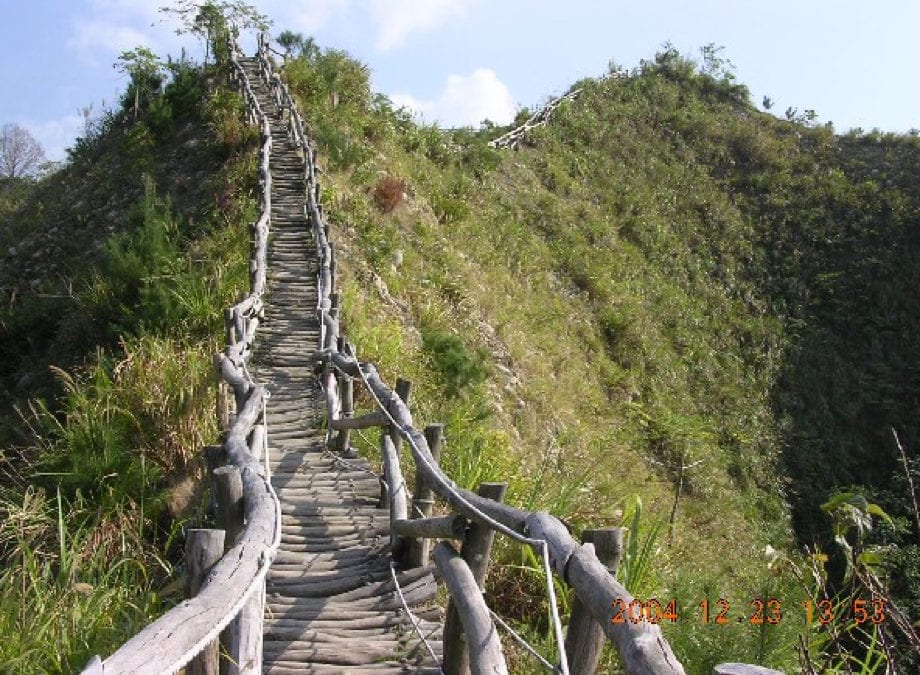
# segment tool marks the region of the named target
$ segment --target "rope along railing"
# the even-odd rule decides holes
[[[617,605],[630,606],[634,599],[599,560],[591,544],[579,545],[560,521],[548,513],[531,513],[461,488],[442,472],[430,446],[439,444],[437,433],[430,433],[432,443],[414,427],[407,403],[409,384],[401,380],[395,392],[385,384],[372,364],[357,361],[353,348],[339,332],[334,251],[323,216],[315,153],[289,90],[273,67],[266,39],[259,38],[259,65],[303,158],[306,195],[305,211],[315,235],[319,263],[317,312],[321,331],[316,359],[327,409],[327,447],[348,453],[348,434],[353,430],[380,427],[384,469],[383,488],[390,510],[393,557],[414,566],[427,563],[427,546],[419,546],[419,540],[443,539],[434,549],[434,559],[449,590],[451,607],[458,613],[468,650],[465,656],[473,673],[507,673],[496,629],[482,595],[484,565],[477,575],[471,571],[470,556],[460,553],[446,540],[467,537],[473,529],[486,533],[498,532],[534,549],[545,561],[548,597],[555,620],[554,632],[561,658],[555,669],[566,674],[573,659],[567,659],[553,588],[552,572],[571,587],[594,626],[615,644],[627,673],[680,675],[685,672],[662,635],[660,627],[649,620],[613,622]],[[406,441],[414,461],[419,484],[415,490],[421,518],[409,518],[407,494],[399,465],[399,445]],[[377,411],[353,418],[353,380],[360,380],[372,395]],[[431,501],[425,491],[433,491],[458,515],[431,519]],[[446,655],[442,667],[446,673],[459,672]],[[445,654],[451,651],[449,627],[445,631]],[[595,665],[572,670],[576,673],[594,672]]]
[[[267,390],[253,380],[246,368],[252,354],[252,344],[262,316],[262,299],[266,283],[267,246],[271,215],[271,176],[269,164],[272,142],[270,127],[238,58],[237,45],[230,41],[231,80],[244,95],[247,120],[261,129],[259,220],[253,225],[255,243],[250,257],[251,294],[225,312],[227,347],[215,360],[221,378],[219,407],[222,425],[227,432],[223,445],[205,450],[212,468],[224,463],[228,466],[212,473],[222,479],[215,484],[228,487],[216,497],[218,516],[226,530],[189,530],[185,559],[191,581],[186,587],[198,592],[144,629],[104,661],[95,656],[83,674],[112,673],[175,673],[196,659],[196,672],[216,672],[218,651],[223,654],[222,672],[261,672],[262,634],[265,578],[280,543],[281,517],[280,504],[269,479],[265,409]],[[207,540],[213,545],[208,549],[195,549],[193,543]],[[232,390],[236,413],[231,415],[228,393]],[[197,537],[199,533],[218,536]]]

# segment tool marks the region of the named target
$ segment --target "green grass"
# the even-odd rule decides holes
[[[413,413],[418,423],[445,421],[448,440],[441,464],[462,485],[505,479],[513,504],[551,510],[578,528],[618,524],[632,495],[641,495],[646,540],[632,539],[646,593],[696,607],[704,597],[725,598],[739,608],[768,593],[794,608],[805,598],[794,578],[769,570],[761,552],[769,544],[794,556],[798,546],[828,537],[829,525],[816,506],[835,486],[848,482],[887,483],[895,467],[889,459],[875,466],[885,419],[918,434],[909,403],[917,394],[911,361],[918,355],[916,340],[907,337],[915,318],[907,310],[915,265],[884,263],[897,250],[915,250],[916,238],[908,234],[918,196],[910,180],[920,175],[920,146],[913,137],[837,135],[830,128],[776,120],[751,106],[745,89],[709,57],[705,73],[668,48],[624,79],[581,82],[584,94],[563,107],[516,152],[495,152],[484,145],[490,132],[448,131],[418,124],[369,94],[365,80],[352,81],[349,107],[333,111],[320,83],[295,63],[287,73],[318,128],[322,161],[325,136],[347,137],[354,148],[347,162],[332,143],[322,194],[338,248],[345,332],[391,383],[398,376],[413,379]],[[691,672],[708,672],[715,660],[743,660],[796,669],[796,634],[806,629],[794,609],[787,622],[769,629],[742,624],[719,630],[686,620],[664,629]],[[541,615],[529,597],[540,592],[521,570],[516,548],[502,547],[491,590],[505,613],[517,619]],[[372,202],[381,176],[399,176],[407,197],[385,214]],[[319,50],[308,68],[334,67]],[[674,527],[668,522],[677,495]]]
[[[906,495],[888,427],[896,427],[907,448],[919,448],[915,295],[920,144],[913,136],[837,134],[830,127],[779,120],[758,111],[710,49],[702,70],[668,48],[623,79],[580,82],[585,91],[514,152],[492,151],[485,142],[500,130],[445,130],[417,123],[370,90],[368,69],[337,50],[312,50],[285,69],[306,114],[324,170],[322,196],[337,247],[345,333],[388,380],[410,378],[415,423],[445,422],[444,469],[463,487],[506,480],[509,502],[561,516],[574,529],[622,524],[630,528],[622,579],[644,599],[677,600],[682,618],[663,630],[690,673],[707,673],[717,661],[745,661],[795,670],[797,635],[811,635],[798,608],[811,592],[788,567],[771,565],[762,554],[768,544],[801,566],[801,545],[828,545],[832,532],[820,505],[841,486],[859,486],[893,516],[894,526],[873,531],[874,544],[898,544],[888,580],[908,607],[917,606],[916,561]],[[118,113],[106,116],[72,154],[73,168],[23,191],[4,192],[2,247],[27,236],[42,212],[66,213],[57,198],[68,181],[82,180],[90,202],[112,204],[116,224],[86,265],[23,295],[7,293],[0,315],[0,333],[10,350],[0,375],[8,385],[43,377],[45,398],[25,413],[34,433],[3,451],[3,571],[1,629],[4,656],[24,673],[31,658],[46,672],[74,671],[88,655],[116,646],[161,606],[173,534],[169,487],[194,468],[194,452],[214,435],[209,369],[222,307],[245,285],[246,221],[252,221],[255,165],[245,150],[253,135],[239,120],[240,97],[219,87],[198,104],[193,101],[204,82],[182,70],[170,94],[134,125]],[[491,604],[551,654],[540,566],[514,545],[499,543],[488,592]],[[775,598],[786,608],[778,626],[701,624],[698,603],[721,599],[748,613],[755,598]],[[182,152],[188,168],[211,177],[192,194],[169,157]],[[69,227],[84,228],[98,212],[68,201]],[[180,132],[187,120],[211,130],[205,145],[188,144]],[[509,648],[515,673],[534,672],[529,658]],[[54,382],[37,372],[36,363],[61,366]],[[381,177],[395,177],[389,200],[381,207]],[[877,647],[852,652],[873,668]],[[605,655],[605,667],[617,673],[614,655]]]
[[[0,374],[11,394],[3,403],[5,438],[0,463],[0,653],[6,673],[63,673],[79,671],[94,654],[106,656],[182,597],[173,569],[181,556],[181,533],[187,521],[202,517],[195,482],[201,471],[200,448],[217,438],[212,360],[222,333],[221,312],[247,285],[248,231],[255,209],[252,186],[256,171],[247,145],[252,136],[235,118],[239,98],[220,89],[206,97],[201,73],[181,67],[163,99],[135,122],[113,114],[98,131],[75,147],[70,167],[38,184],[9,214],[7,235],[40,227],[31,221],[40,213],[58,214],[72,191],[117,205],[91,235],[98,238],[97,249],[78,252],[81,264],[42,280],[40,287],[11,292],[0,310],[0,335],[11,345]],[[21,378],[37,383],[28,396],[12,397]],[[200,183],[190,192],[182,176],[197,175]],[[198,135],[189,139],[189,124],[198,125]]]

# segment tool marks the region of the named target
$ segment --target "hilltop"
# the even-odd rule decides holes
[[[283,67],[319,148],[326,211],[338,249],[345,334],[386,374],[412,379],[415,418],[446,423],[445,471],[466,488],[487,480],[510,480],[509,501],[561,515],[574,527],[629,525],[632,547],[620,576],[637,597],[676,598],[686,617],[664,631],[691,673],[734,660],[794,669],[805,613],[795,610],[815,590],[799,584],[790,564],[805,570],[804,545],[835,553],[830,519],[820,506],[843,488],[863,493],[894,517],[859,545],[893,543],[891,588],[913,617],[918,613],[917,550],[905,476],[890,428],[914,457],[920,444],[917,312],[920,139],[855,131],[842,135],[805,117],[781,120],[752,106],[746,91],[711,53],[700,67],[668,49],[621,77],[575,82],[582,94],[562,105],[514,151],[488,147],[501,128],[446,130],[420,124],[370,89],[368,70],[345,53],[308,44]],[[30,545],[37,561],[55,558],[54,494],[72,506],[74,558],[90,543],[112,559],[112,530],[129,522],[138,536],[131,553],[145,571],[162,565],[164,573],[104,583],[84,568],[49,567],[43,578],[70,607],[99,597],[71,590],[74,580],[108,592],[135,583],[124,604],[153,595],[170,567],[154,555],[174,542],[174,517],[195,504],[174,488],[195,475],[194,451],[214,436],[209,358],[220,336],[219,309],[244,286],[245,224],[252,216],[252,135],[238,122],[239,100],[222,86],[220,69],[179,68],[137,121],[126,104],[78,143],[66,168],[37,184],[3,215],[0,242],[5,300],[0,329],[10,349],[0,376],[19,403],[40,394],[47,403],[32,405],[31,434],[9,408],[3,424],[18,429],[5,452],[4,513],[38,524],[35,537],[21,542],[5,529],[0,552],[26,567]],[[509,548],[490,579],[494,603],[539,641],[541,608],[525,606],[517,589],[539,584],[537,566]],[[778,626],[702,626],[698,617],[700,600],[723,598],[744,609],[754,597],[781,598],[788,613]],[[121,629],[90,630],[52,670],[73,668],[131,633],[157,607],[143,605]],[[27,506],[28,485],[45,489],[44,502]],[[767,547],[789,557],[785,568],[763,555]],[[50,377],[49,364],[75,373]]]

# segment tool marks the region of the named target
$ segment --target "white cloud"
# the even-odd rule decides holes
[[[275,23],[276,31],[287,29],[303,32],[310,35],[318,31],[327,25],[334,16],[344,14],[349,7],[349,0],[301,0],[300,2],[292,3],[288,1],[279,3],[267,3],[271,9],[263,9]]]
[[[463,16],[480,0],[370,0],[371,13],[378,26],[379,32],[376,47],[382,51],[388,51],[402,45],[411,33],[430,31],[439,27],[449,20]]]
[[[436,121],[445,126],[452,127],[472,125],[477,126],[484,118],[500,124],[506,124],[512,120],[516,111],[515,101],[507,87],[497,76],[493,70],[486,68],[480,68],[468,75],[450,75],[442,92],[435,100],[421,100],[410,95],[397,93],[389,96],[396,106],[405,106],[428,121]]]
[[[72,146],[77,136],[83,133],[84,119],[78,115],[74,114],[55,119],[42,122],[24,122],[23,126],[37,139],[44,149],[47,159],[53,161],[62,161],[65,157],[67,148]]]
[[[154,40],[148,35],[129,25],[121,24],[103,19],[77,19],[74,24],[74,33],[69,44],[79,50],[88,52],[100,48],[117,54],[141,45],[149,47],[155,47]]]
[[[158,10],[163,3],[149,0],[90,0],[88,11],[74,19],[72,33],[68,42],[69,46],[78,50],[81,56],[93,62],[111,60],[111,55],[116,55],[139,46],[145,46],[158,53],[177,52],[182,46],[189,47],[196,45],[196,39],[187,35],[179,37],[176,33],[178,25],[171,17]]]

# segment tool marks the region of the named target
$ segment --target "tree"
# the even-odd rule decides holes
[[[197,2],[193,0],[177,0],[173,5],[161,7],[159,11],[175,18],[181,26],[175,32],[179,34],[190,33],[198,36],[205,41],[205,63],[207,63],[212,44],[216,55],[225,42],[228,32],[236,36],[243,30],[251,30],[266,31],[270,25],[268,18],[251,5],[241,0],[208,0],[204,2]]]
[[[152,51],[145,47],[138,47],[133,50],[123,52],[113,66],[121,73],[128,75],[131,79],[126,96],[129,101],[133,97],[133,110],[134,118],[137,118],[141,102],[149,102],[152,95],[162,84],[165,76],[164,64]]]
[[[34,175],[45,159],[45,154],[42,147],[29,131],[17,124],[5,124],[0,132],[0,176],[11,178],[19,178]]]
[[[301,33],[285,30],[277,37],[277,41],[285,50],[285,59],[290,58],[296,49],[300,55],[305,57],[309,60],[314,60],[319,53],[319,49],[312,37],[306,37]]]

